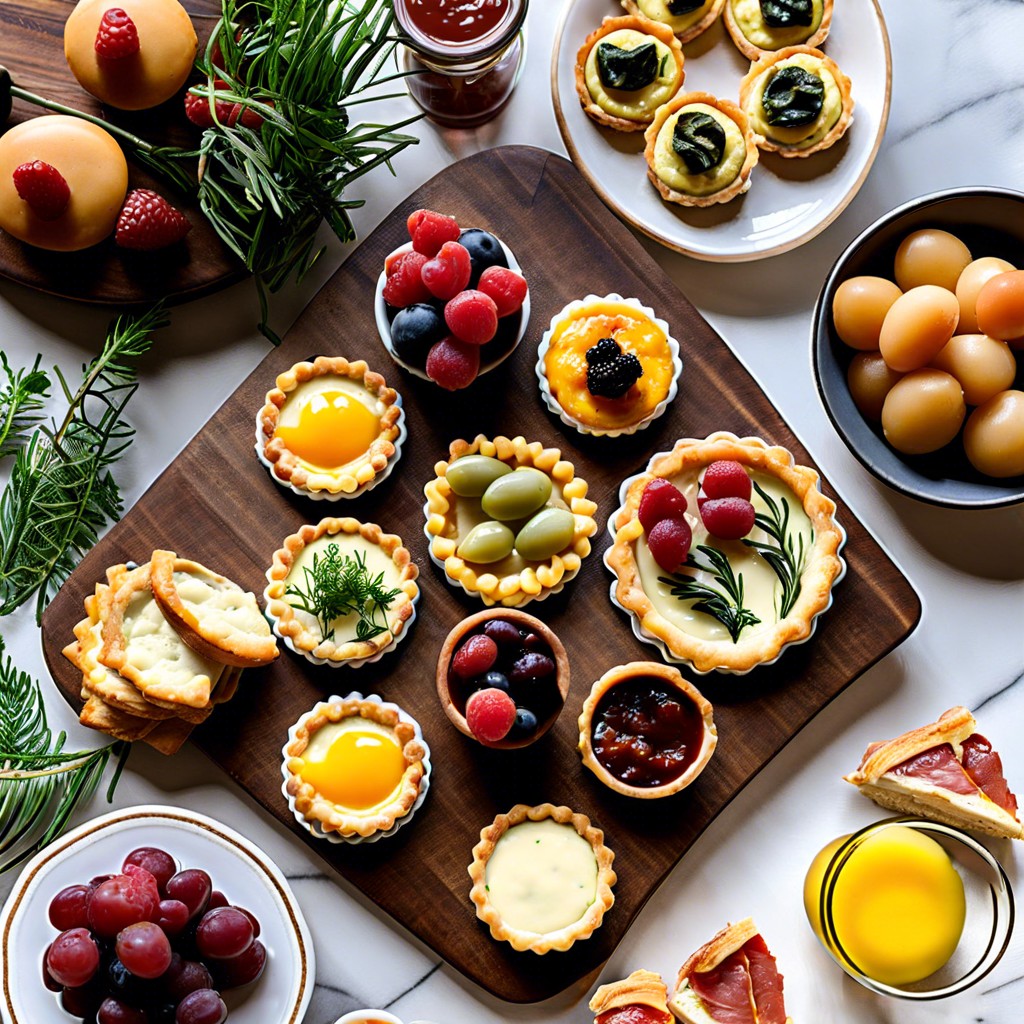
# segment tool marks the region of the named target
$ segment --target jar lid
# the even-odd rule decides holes
[[[520,31],[527,15],[528,0],[494,0],[488,5],[487,0],[477,0],[475,7],[494,6],[504,3],[504,9],[496,23],[482,31],[480,35],[466,40],[450,40],[430,33],[430,23],[423,24],[417,15],[426,13],[428,9],[436,15],[438,6],[435,0],[429,7],[420,0],[394,0],[394,10],[401,32],[402,42],[421,55],[439,64],[484,60],[503,51]],[[461,7],[474,8],[472,3],[461,0]],[[449,0],[455,10],[457,0]]]

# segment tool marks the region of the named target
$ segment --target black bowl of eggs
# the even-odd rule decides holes
[[[853,455],[882,482],[913,498],[940,506],[962,509],[994,508],[1024,501],[1024,269],[1024,220],[1024,193],[1006,189],[982,187],[948,190],[918,198],[885,215],[850,244],[830,271],[815,306],[812,342],[815,379],[827,413]]]

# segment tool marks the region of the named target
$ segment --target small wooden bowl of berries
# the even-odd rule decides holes
[[[570,688],[569,659],[559,638],[541,620],[516,609],[491,608],[465,618],[449,633],[439,656],[436,678],[437,691],[447,717],[460,732],[487,747],[505,750],[518,749],[532,744],[551,728],[561,711]]]

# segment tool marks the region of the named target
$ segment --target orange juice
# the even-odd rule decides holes
[[[814,859],[804,882],[804,908],[813,929],[827,947],[834,949],[837,944],[862,974],[885,985],[898,986],[920,981],[939,970],[953,954],[962,933],[966,911],[963,883],[945,850],[936,841],[910,827],[896,826],[866,836],[856,847],[838,872],[831,872],[827,884],[833,883],[828,928],[822,926],[820,898],[826,871],[833,855],[849,837],[841,837],[824,848]]]

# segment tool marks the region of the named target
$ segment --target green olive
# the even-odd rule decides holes
[[[485,514],[495,519],[505,521],[517,519],[527,516],[545,504],[551,496],[552,486],[550,477],[535,468],[520,468],[514,472],[500,477],[489,485],[481,498],[481,506]]]
[[[490,484],[499,478],[512,472],[511,467],[498,459],[478,454],[470,454],[462,457],[453,462],[446,471],[446,477],[452,489],[457,495],[465,497],[479,497],[486,491]]]
[[[515,548],[523,558],[531,560],[544,560],[564,549],[572,542],[575,530],[575,518],[571,512],[565,509],[552,507],[544,509],[532,517],[521,529],[515,539]]]
[[[474,526],[459,545],[457,549],[458,556],[470,562],[485,564],[497,562],[512,553],[515,538],[509,527],[499,522],[487,521]]]

